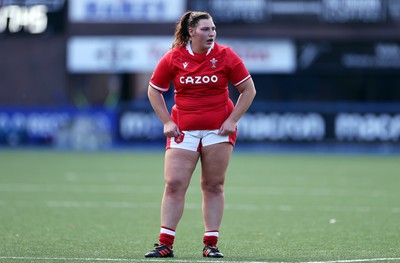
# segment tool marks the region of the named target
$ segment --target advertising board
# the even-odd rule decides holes
[[[177,21],[185,10],[186,5],[184,0],[176,0],[172,1],[168,0],[125,0],[121,1],[109,0],[69,0],[69,21],[73,23],[158,23],[173,22]]]
[[[67,68],[70,73],[122,72],[152,72],[160,59],[170,48],[173,41],[173,37],[159,36],[133,36],[129,37],[115,36],[77,36],[69,39],[67,45]],[[287,74],[296,71],[296,49],[293,41],[284,39],[252,40],[229,39],[221,38],[218,43],[229,45],[242,58],[248,69],[252,73],[278,73]]]

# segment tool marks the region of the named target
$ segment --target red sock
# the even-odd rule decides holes
[[[209,231],[205,231],[203,238],[203,241],[204,245],[212,246],[216,246],[216,245],[218,241],[219,231],[217,230],[211,230]]]
[[[161,226],[159,238],[159,243],[167,246],[170,248],[172,248],[174,242],[175,234],[175,230],[173,229],[162,226]]]

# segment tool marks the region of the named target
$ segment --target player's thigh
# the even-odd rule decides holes
[[[202,174],[202,180],[211,183],[223,183],[225,179],[225,176],[233,150],[233,145],[227,141],[222,143],[213,144],[202,148],[201,152]]]
[[[197,164],[199,158],[199,154],[198,152],[182,149],[177,149],[174,148],[166,150],[165,157],[164,174],[166,183],[177,185],[185,186],[187,187],[189,183],[194,170]]]

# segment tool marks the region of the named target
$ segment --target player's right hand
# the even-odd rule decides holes
[[[180,132],[178,125],[177,127],[176,123],[171,120],[171,121],[166,122],[164,125],[164,135],[167,137],[179,137],[181,134],[181,130]]]

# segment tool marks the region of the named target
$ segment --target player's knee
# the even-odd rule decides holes
[[[212,194],[216,195],[221,194],[224,192],[224,186],[223,182],[211,182],[203,181],[201,185],[202,189],[204,193]]]
[[[183,180],[174,179],[170,179],[165,181],[165,193],[168,194],[178,194],[182,193],[183,194],[186,192],[187,188],[187,184],[182,181]]]

